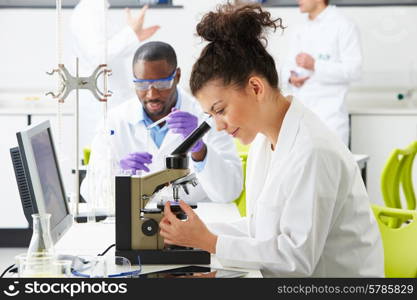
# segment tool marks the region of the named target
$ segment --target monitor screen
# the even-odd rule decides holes
[[[52,229],[63,220],[68,213],[65,203],[66,202],[64,192],[63,192],[55,156],[51,142],[50,131],[46,130],[47,131],[42,131],[32,136],[31,141],[34,156],[42,189],[45,207],[46,212],[51,214],[51,218],[50,223]]]
[[[43,214],[47,213],[51,214],[50,227],[53,243],[57,242],[67,230],[71,227],[73,220],[69,210],[64,187],[56,154],[53,141],[51,127],[49,121],[45,121],[38,124],[33,125],[17,133],[20,159],[14,159],[15,171],[19,170],[18,163],[20,160],[24,172],[15,172],[18,183],[23,208],[29,223],[31,223],[31,213]]]

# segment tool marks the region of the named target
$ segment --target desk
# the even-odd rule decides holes
[[[354,157],[361,171],[361,175],[365,185],[365,188],[367,185],[367,163],[369,159],[369,157],[368,155],[360,154],[353,154]]]
[[[96,255],[102,252],[109,246],[115,242],[115,223],[105,221],[98,223],[85,223],[77,224],[76,222],[57,244],[55,248],[57,253],[61,254],[82,255]],[[199,203],[196,212],[204,222],[212,222],[233,221],[240,218],[240,215],[235,204],[233,203],[222,204],[216,203]],[[142,273],[146,273],[184,266],[185,265],[142,265]],[[249,272],[248,277],[262,277],[260,271],[254,270],[238,269]],[[223,268],[214,255],[211,256],[211,267],[216,268]],[[114,247],[109,253],[114,255]],[[226,268],[232,270],[234,268]],[[119,268],[115,270],[121,271]]]

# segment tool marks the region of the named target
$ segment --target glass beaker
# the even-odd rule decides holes
[[[17,256],[15,258],[18,269],[18,276],[21,278],[34,278],[49,277],[47,278],[55,277],[56,272],[54,267],[55,257],[54,255],[47,255],[44,253],[40,253],[36,255],[38,256],[33,255],[29,256],[25,253]]]
[[[32,235],[27,254],[28,257],[35,257],[50,256],[54,255],[54,251],[52,239],[50,231],[50,222],[51,214],[32,214],[33,224],[33,231]]]
[[[52,263],[53,267],[53,271],[54,275],[53,277],[58,278],[68,278],[72,277],[71,269],[72,263],[72,261],[70,260],[56,260]]]

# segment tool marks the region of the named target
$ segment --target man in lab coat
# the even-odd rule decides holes
[[[115,160],[123,170],[140,171],[144,175],[148,172],[155,172],[165,168],[165,157],[171,153],[202,121],[204,115],[197,101],[177,86],[181,76],[181,69],[177,67],[177,59],[174,49],[168,44],[161,42],[148,42],[140,47],[136,52],[133,61],[133,79],[136,89],[136,96],[112,110],[108,116],[107,131],[111,131],[110,146],[99,146],[104,144],[102,140],[110,137],[100,133],[93,139],[89,170],[94,170],[94,174],[100,173],[100,164],[105,158],[101,159],[102,152],[111,146]],[[190,170],[196,174],[199,184],[195,187],[189,187],[189,196],[180,189],[180,198],[186,201],[196,202],[210,200],[216,202],[231,202],[240,195],[243,184],[242,167],[232,138],[224,132],[210,131],[190,149]],[[87,171],[86,183],[82,185],[82,193],[84,198],[89,198],[87,185],[92,181]],[[153,123],[168,116],[167,120],[152,128],[146,129]],[[172,191],[166,190],[165,196],[172,198]]]
[[[361,49],[358,31],[354,24],[350,21],[334,6],[329,6],[329,0],[298,0],[300,11],[307,14],[303,23],[294,34],[287,63],[284,68],[282,76],[284,84],[288,84],[292,94],[311,110],[318,115],[321,120],[341,138],[344,143],[348,146],[349,138],[349,126],[348,113],[344,101],[350,83],[360,77],[362,60]]]
[[[109,4],[107,0],[81,0],[75,8],[71,16],[70,28],[73,39],[74,52],[80,59],[80,76],[89,76],[99,64],[103,64],[106,60],[104,54],[106,46],[107,48],[107,63],[113,74],[109,77],[109,88],[113,93],[107,104],[109,109],[118,105],[131,98],[135,95],[133,86],[130,81],[130,69],[131,59],[135,51],[141,42],[153,36],[160,26],[143,27],[147,6],[143,7],[137,16],[133,15],[130,10],[126,8],[126,23],[121,27],[116,25],[118,20],[114,20],[108,10]],[[102,104],[93,97],[90,92],[80,90],[80,145],[84,147],[89,145],[96,132],[97,127],[102,115]]]

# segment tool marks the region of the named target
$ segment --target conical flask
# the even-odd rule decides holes
[[[33,232],[31,240],[29,246],[27,256],[28,258],[33,257],[51,256],[54,255],[54,251],[52,239],[50,229],[50,222],[51,214],[32,214],[33,222]]]

